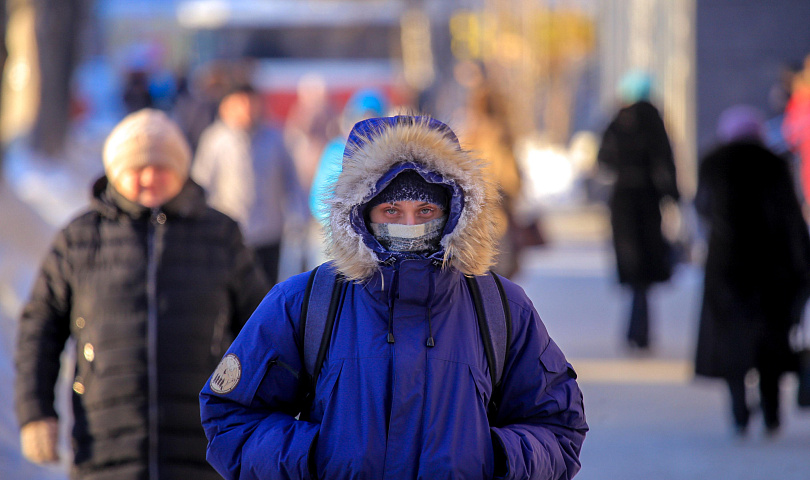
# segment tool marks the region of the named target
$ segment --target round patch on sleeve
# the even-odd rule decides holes
[[[217,367],[211,379],[210,384],[212,391],[218,394],[226,394],[234,390],[238,384],[241,376],[241,364],[236,354],[230,353],[223,358]]]

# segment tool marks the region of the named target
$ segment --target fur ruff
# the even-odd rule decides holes
[[[466,275],[484,275],[494,263],[498,233],[496,209],[500,200],[495,186],[484,174],[484,162],[458,147],[456,143],[423,121],[410,125],[390,126],[361,143],[361,147],[344,157],[342,171],[335,184],[334,196],[329,201],[330,210],[327,228],[327,254],[332,258],[337,269],[350,280],[367,281],[380,267],[376,253],[365,244],[361,235],[353,229],[350,218],[352,208],[365,202],[381,176],[399,164],[411,161],[458,183],[464,195],[464,206],[455,229],[440,241],[444,249],[443,268],[455,268]]]

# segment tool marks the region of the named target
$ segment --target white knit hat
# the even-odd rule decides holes
[[[179,127],[163,111],[146,108],[128,115],[115,127],[106,140],[103,151],[103,162],[107,178],[113,182],[124,170],[152,165],[158,165],[174,168],[184,179],[188,177],[191,160],[191,152],[188,142]]]

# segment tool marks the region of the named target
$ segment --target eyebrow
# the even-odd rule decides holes
[[[417,203],[417,207],[430,206],[434,206],[440,209],[442,209],[442,207],[438,205],[431,202],[422,202],[418,204]],[[400,202],[401,201],[394,201],[392,202],[386,202],[379,204],[382,205],[399,206]]]

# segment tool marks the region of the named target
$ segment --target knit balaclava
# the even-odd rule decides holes
[[[430,253],[438,250],[444,226],[447,220],[447,213],[449,202],[449,192],[444,186],[426,181],[420,174],[413,170],[406,170],[398,175],[377,195],[369,202],[366,208],[367,212],[377,205],[405,201],[414,201],[430,203],[439,206],[445,214],[440,217],[420,225],[383,224],[368,222],[370,230],[383,247],[390,251],[399,252]]]

